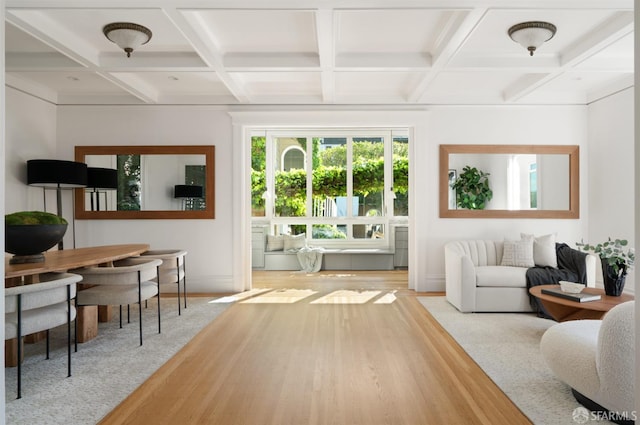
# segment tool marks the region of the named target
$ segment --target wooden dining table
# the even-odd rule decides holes
[[[115,261],[137,255],[149,250],[149,244],[121,244],[49,251],[44,253],[44,262],[19,264],[10,264],[10,257],[5,257],[5,287],[35,283],[39,282],[39,275],[51,272],[66,272],[78,268],[92,266],[107,266]],[[98,330],[98,306],[77,306],[77,333],[76,338],[78,342],[86,342],[96,337]],[[5,341],[5,362],[6,366],[17,365],[17,356],[13,355],[17,341]],[[78,289],[82,289],[81,282]],[[104,314],[109,315],[108,311]]]

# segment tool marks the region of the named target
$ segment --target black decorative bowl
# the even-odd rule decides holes
[[[5,251],[14,255],[9,262],[12,264],[39,262],[45,261],[43,253],[58,243],[63,237],[67,229],[68,224],[45,224],[23,225],[9,225],[5,224]]]

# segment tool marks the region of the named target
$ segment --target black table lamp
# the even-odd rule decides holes
[[[87,167],[87,187],[93,189],[91,193],[91,211],[100,211],[100,191],[110,190],[114,190],[118,188],[117,170],[115,169],[91,167]],[[94,204],[94,196],[95,198],[95,207]]]
[[[193,198],[203,198],[203,186],[193,185],[174,185],[174,198],[184,198],[183,207],[186,211],[188,205],[191,209],[193,209]]]
[[[55,188],[57,192],[57,215],[62,217],[62,205],[61,190],[74,188],[85,187],[87,182],[87,165],[83,163],[71,161],[43,159],[27,160],[27,184],[31,186],[39,186],[45,189],[50,188]],[[58,245],[58,249],[63,249],[63,243],[61,240]]]

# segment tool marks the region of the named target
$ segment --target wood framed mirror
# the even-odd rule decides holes
[[[75,146],[75,161],[87,163],[90,168],[106,169],[117,175],[117,183],[108,188],[92,188],[90,183],[86,188],[75,189],[75,218],[81,219],[215,219],[215,147],[210,145],[160,146],[145,145],[147,146]]]
[[[579,219],[579,146],[575,145],[440,145],[439,158],[440,165],[439,176],[439,214],[441,218],[540,218]],[[458,206],[455,190],[451,186],[467,166],[489,174],[490,187],[493,192],[493,196],[484,209],[463,209]]]

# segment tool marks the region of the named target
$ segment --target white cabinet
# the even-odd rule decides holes
[[[252,226],[252,268],[264,268],[265,264],[265,252],[266,240],[266,226]]]
[[[395,226],[395,241],[394,264],[394,268],[408,268],[408,230],[409,230],[407,226]]]

